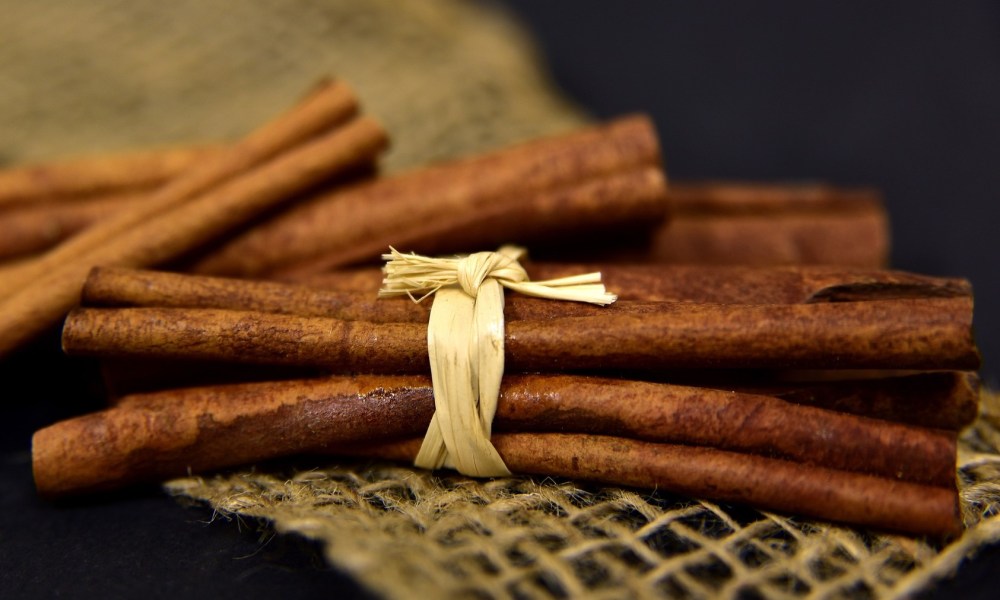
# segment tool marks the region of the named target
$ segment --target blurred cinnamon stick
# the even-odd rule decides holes
[[[732,305],[661,302],[657,308],[639,315],[609,312],[598,315],[508,322],[506,336],[507,365],[514,370],[634,369],[651,370],[699,368],[930,369],[972,370],[978,368],[979,356],[971,335],[972,302],[970,298],[934,298],[794,305]],[[427,363],[425,326],[417,323],[380,323],[213,309],[153,308],[84,309],[71,312],[64,325],[63,346],[68,353],[116,357],[150,357],[307,366],[357,372],[424,372]]]
[[[371,162],[385,144],[384,131],[372,119],[362,117],[348,121],[356,110],[352,93],[339,83],[320,88],[293,110],[248,136],[243,142],[188,171],[157,192],[155,198],[81,233],[31,264],[31,270],[17,269],[5,272],[5,277],[27,277],[36,270],[35,278],[7,290],[7,297],[0,300],[0,355],[7,353],[55,321],[76,303],[80,287],[93,264],[141,266],[162,263],[224,232],[338,172]]]
[[[763,265],[830,264],[873,268],[884,267],[888,261],[889,242],[884,211],[877,210],[844,213],[759,215],[689,217],[680,215],[655,233],[644,256],[654,262],[688,264],[728,264]]]
[[[76,158],[53,162],[24,165],[0,170],[0,210],[20,205],[58,202],[69,202],[106,195],[148,190],[167,181],[218,150],[216,145],[196,146],[156,149]]]
[[[295,107],[262,126],[239,142],[198,163],[160,188],[144,202],[133,206],[96,225],[37,259],[27,262],[26,268],[4,273],[0,283],[0,298],[11,295],[18,288],[53,270],[57,270],[108,243],[124,232],[186,204],[193,198],[225,183],[290,149],[355,116],[358,108],[353,92],[342,82],[324,82]]]
[[[738,266],[666,265],[611,263],[551,263],[525,262],[524,266],[533,280],[552,279],[581,273],[599,271],[607,287],[625,300],[640,301],[691,301],[713,303],[745,303],[778,304],[858,301],[866,300],[937,297],[971,297],[972,289],[967,280],[956,278],[943,278],[890,270],[821,266],[751,267]],[[373,296],[381,286],[383,275],[380,269],[368,267],[332,271],[318,274],[282,278],[287,281],[321,289],[362,292]]]
[[[508,243],[538,235],[662,219],[666,211],[666,189],[654,127],[646,117],[634,116],[564,135],[530,142],[477,157],[439,164],[322,195],[302,203],[211,251],[190,269],[203,274],[254,276],[286,272],[311,273],[354,262],[376,260],[389,244],[408,249],[441,252],[477,250],[484,244]]]
[[[15,258],[38,253],[48,249],[94,223],[106,219],[133,203],[142,201],[143,195],[140,191],[112,193],[51,203],[30,203],[0,209],[0,231],[4,232],[0,240],[0,260]]]
[[[889,250],[888,218],[878,191],[870,188],[844,188],[821,184],[773,184],[726,182],[682,182],[671,185],[670,197],[673,218],[654,233],[646,254],[649,259],[658,262],[693,264],[732,264],[736,261],[750,265],[831,264],[872,268],[886,266]]]
[[[739,215],[814,214],[825,211],[838,212],[856,211],[861,212],[882,208],[883,204],[878,190],[870,187],[845,187],[816,182],[775,182],[769,183],[742,181],[672,181],[670,193],[671,204],[678,214],[686,216]]]

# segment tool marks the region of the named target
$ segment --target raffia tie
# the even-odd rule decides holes
[[[608,305],[618,298],[605,289],[599,272],[533,283],[517,260],[525,254],[524,248],[505,246],[495,252],[481,252],[458,258],[433,258],[398,252],[393,248],[383,256],[385,277],[378,297],[407,295],[417,303],[435,294],[428,325],[428,348],[435,405],[435,412],[415,461],[417,467],[432,469],[448,467],[470,476],[504,476],[511,474],[490,441],[492,421],[496,411],[504,365],[504,288],[535,297]]]

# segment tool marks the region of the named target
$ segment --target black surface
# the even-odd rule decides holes
[[[650,111],[661,130],[669,173],[678,178],[818,179],[847,184],[874,184],[885,190],[894,225],[896,266],[922,272],[970,277],[976,287],[978,336],[986,361],[987,380],[996,385],[1000,371],[1000,295],[996,275],[997,190],[1000,179],[995,146],[1000,139],[1000,4],[989,2],[630,2],[510,1],[540,38],[556,79],[568,93],[601,117],[632,111]],[[29,438],[36,427],[101,405],[91,365],[73,361],[66,376],[30,375],[40,356],[51,361],[59,344],[50,336],[0,366],[6,413],[0,424],[0,597],[229,597],[252,598],[349,597],[362,593],[351,581],[323,566],[316,547],[298,538],[262,536],[257,524],[214,520],[207,509],[182,507],[154,487],[74,504],[51,505],[35,497],[30,475]],[[927,598],[995,598],[991,580],[1000,567],[1000,547],[992,547],[961,569],[959,575],[923,595]]]
[[[647,1],[630,3],[510,0],[536,35],[560,87],[600,118],[639,110],[653,115],[660,132],[668,176],[678,179],[816,180],[876,186],[885,192],[892,225],[894,266],[927,274],[968,277],[977,296],[976,332],[985,360],[983,374],[995,387],[1000,381],[1000,229],[1000,110],[1000,2],[840,1]]]
[[[205,506],[183,506],[153,485],[115,494],[53,503],[36,497],[31,471],[30,438],[33,431],[57,420],[98,409],[105,403],[95,364],[88,360],[72,359],[59,354],[58,331],[51,331],[35,344],[0,362],[0,379],[3,383],[5,410],[0,425],[0,598],[172,598],[183,597],[296,598],[367,597],[354,581],[326,565],[317,546],[297,536],[276,536],[256,521],[238,521],[217,517]]]
[[[3,453],[0,470],[0,595],[6,598],[211,598],[314,598],[365,597],[355,582],[326,566],[317,546],[297,536],[278,536],[254,521],[236,522],[214,517],[206,507],[185,507],[167,497],[157,488],[143,488],[129,493],[55,505],[37,499],[31,484],[30,455],[26,452]]]

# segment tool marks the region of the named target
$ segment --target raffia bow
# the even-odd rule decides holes
[[[547,299],[575,301],[604,305],[614,302],[618,297],[606,291],[599,272],[532,283],[518,260],[527,252],[521,247],[505,246],[494,252],[481,252],[458,258],[433,258],[398,252],[393,248],[383,256],[385,277],[378,297],[407,295],[417,303],[435,294],[428,326],[428,350],[436,409],[415,462],[416,466],[433,469],[449,466],[464,474],[476,476],[501,476],[511,474],[490,441],[492,421],[496,411],[504,365],[504,287],[523,294]]]

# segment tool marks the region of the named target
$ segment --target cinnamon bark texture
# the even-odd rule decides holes
[[[610,264],[568,265],[532,265],[536,280],[600,271],[609,288],[623,299],[608,307],[543,300],[510,294],[504,310],[509,320],[616,314],[649,314],[665,308],[659,302],[753,303],[807,303],[942,297],[970,297],[971,291],[966,281],[916,275],[902,272],[800,268],[772,269],[627,266]],[[348,291],[323,290],[305,286],[132,269],[99,267],[91,271],[81,292],[84,306],[135,306],[242,310],[376,322],[427,322],[430,300],[417,304],[407,298],[379,299],[375,291],[381,280],[381,272],[366,271],[363,285],[372,291],[352,291],[353,282],[347,281]]]
[[[524,265],[532,280],[541,280],[599,271],[607,288],[624,300],[639,301],[689,301],[730,304],[787,304],[941,297],[972,297],[971,285],[964,279],[932,277],[898,271],[822,266],[753,267],[731,266],[706,266],[600,263],[548,263],[528,262]],[[368,267],[286,278],[290,282],[323,289],[362,292],[373,296],[381,286],[383,275],[379,269]]]
[[[49,203],[32,203],[4,208],[0,208],[0,231],[4,232],[0,240],[0,261],[35,254],[46,250],[96,222],[110,218],[113,214],[136,202],[142,202],[143,192],[119,192],[115,193]]]
[[[355,109],[352,94],[342,86],[335,84],[315,92],[295,110],[260,129],[240,143],[169,183],[149,202],[83,232],[37,261],[36,268],[47,266],[51,269],[37,274],[37,278],[0,300],[0,354],[8,352],[56,321],[76,303],[81,285],[93,264],[144,266],[162,263],[228,231],[298,193],[334,175],[371,162],[386,142],[383,130],[372,119],[363,117],[349,120]],[[15,272],[22,278],[27,274],[19,268]],[[80,255],[62,256],[75,249]]]
[[[845,484],[858,495],[855,501],[876,505],[868,493],[893,489],[890,480],[900,480],[935,497],[936,524],[953,514],[939,505],[943,497],[954,497],[955,437],[950,434],[788,404],[772,397],[668,385],[562,376],[523,376],[506,379],[495,423],[497,430],[521,432],[520,436],[498,436],[494,439],[544,440],[548,437],[523,432],[600,433],[615,460],[613,472],[588,453],[593,445],[588,436],[562,436],[564,459],[578,471],[570,472],[549,463],[552,455],[519,458],[518,472],[570,476],[644,487],[660,487],[704,497],[717,497],[711,480],[712,456],[734,471],[724,489],[745,489],[748,496],[721,497],[800,513],[807,508],[796,504],[826,486],[831,494]],[[305,452],[358,451],[366,445],[414,435],[426,427],[434,410],[430,381],[422,377],[355,376],[312,380],[200,388],[128,397],[113,409],[65,421],[37,432],[33,441],[33,467],[39,492],[49,496],[110,489],[134,483]],[[778,476],[762,476],[753,465],[777,464],[781,476],[793,472],[808,479],[804,488],[790,490],[788,499],[777,492]],[[647,455],[663,453],[693,457],[696,463],[682,470],[672,470],[678,479],[650,475],[664,463]],[[630,464],[622,447],[647,449]],[[879,520],[866,524],[897,529],[893,521]],[[844,471],[866,472],[878,477],[858,479]],[[666,445],[662,443],[709,446],[716,450]],[[652,446],[636,445],[631,439],[656,443]],[[762,501],[763,489],[770,489],[771,499]],[[853,519],[825,514],[825,518]]]
[[[735,383],[730,387],[742,391],[770,395],[793,403],[825,408],[831,410],[919,426],[957,431],[971,424],[978,414],[980,387],[980,380],[974,372],[934,372],[897,376],[879,376],[867,379],[848,378],[844,380],[819,382],[813,381],[774,383]]]
[[[906,373],[872,371],[724,371],[682,370],[655,372],[624,372],[604,373],[619,379],[693,386],[773,396],[787,402],[904,424],[956,432],[971,424],[978,413],[980,381],[974,373],[949,371]],[[269,365],[246,365],[199,361],[125,358],[119,359],[104,358],[101,363],[104,384],[109,394],[109,403],[116,404],[130,395],[186,388],[245,382],[263,382],[324,376],[324,369]],[[803,377],[812,379],[789,382],[788,377]]]
[[[787,406],[777,399],[679,387],[563,377],[513,377],[506,382],[498,413],[498,428],[515,428],[529,423],[534,430],[569,431],[574,434],[498,434],[493,441],[515,472],[570,477],[667,490],[888,529],[947,536],[958,531],[953,473],[954,436],[802,407]],[[117,408],[55,424],[36,433],[33,443],[33,467],[39,492],[49,496],[100,490],[288,454],[330,451],[408,458],[416,447],[406,444],[367,450],[363,445],[408,435],[429,423],[434,404],[426,378],[361,377],[209,388],[128,398]],[[618,437],[579,435],[596,429],[639,438],[694,443],[721,443],[741,452],[643,441]],[[833,468],[836,464],[888,470],[887,477],[864,475]],[[892,472],[894,460],[924,472],[913,478]],[[847,445],[830,449],[825,431],[835,431]],[[939,486],[912,482],[924,479],[941,479],[948,476]],[[778,437],[763,435],[769,428],[782,432]],[[930,474],[927,463],[935,463],[940,473]]]
[[[554,371],[597,369],[663,370],[696,368],[929,369],[969,370],[978,368],[979,356],[971,335],[972,301],[968,298],[933,298],[929,299],[790,305],[732,305],[661,302],[655,310],[639,314],[608,313],[590,316],[508,322],[505,345],[509,370]],[[312,366],[344,372],[424,372],[427,363],[426,326],[414,323],[377,323],[254,312],[207,309],[124,308],[120,309],[78,309],[68,316],[63,330],[63,347],[69,353],[116,357],[145,357],[216,360],[257,364]]]
[[[617,314],[650,314],[662,308],[656,300],[681,301],[814,303],[921,297],[968,297],[967,282],[884,271],[843,270],[812,267],[778,269],[600,265],[534,265],[529,268],[537,277],[554,277],[601,269],[614,290],[626,297],[641,296],[646,302],[621,301],[603,308],[573,303],[558,303],[510,294],[504,311],[508,321]],[[377,300],[374,290],[382,275],[374,269],[324,276],[322,283],[372,289],[368,291],[321,290],[304,286],[116,268],[93,269],[83,289],[83,304],[93,306],[133,306],[246,310],[311,317],[328,317],[350,321],[427,323],[430,301],[418,305],[405,298]],[[867,369],[857,372],[823,370],[818,372],[717,373],[708,376],[674,371],[655,375],[658,379],[765,392],[800,403],[906,423],[957,430],[974,420],[978,401],[978,379],[972,373],[929,373],[906,376]],[[105,380],[116,397],[126,393],[192,385],[295,376],[297,371],[252,369],[183,361],[105,360]],[[650,378],[649,372],[636,374],[640,378]],[[833,378],[840,381],[814,381]]]
[[[888,219],[877,190],[865,188],[838,188],[821,184],[748,184],[703,182],[674,184],[671,188],[672,219],[656,231],[646,252],[649,259],[659,262],[695,264],[731,264],[735,262],[752,265],[829,264],[865,267],[880,267],[887,263],[889,248]]]
[[[98,156],[83,157],[55,162],[26,165],[0,170],[0,209],[27,204],[37,204],[70,201],[109,194],[148,190],[169,180],[218,150],[217,146],[206,145],[177,148],[167,148]]]
[[[557,137],[530,142],[482,156],[436,165],[342,190],[310,200],[232,240],[193,265],[194,272],[252,277],[283,272],[310,273],[357,262],[377,260],[390,244],[402,249],[432,252],[478,251],[487,246],[566,231],[661,220],[666,212],[666,189],[655,131],[648,118],[637,116]]]
[[[498,434],[491,440],[507,465],[516,472],[565,477],[619,485],[663,489],[697,497],[750,504],[757,507],[880,529],[950,538],[962,532],[957,495],[952,489],[916,484],[708,448],[652,443],[612,437],[568,434]],[[357,449],[351,454],[409,461],[416,455],[421,441],[412,440]]]
[[[958,514],[958,496],[953,490],[853,473],[707,448],[643,442],[606,436],[563,434],[498,434],[491,440],[506,464],[516,472],[565,477],[611,484],[662,489],[696,497],[749,504],[756,507],[879,529],[949,538],[961,534],[962,526]],[[369,446],[353,453],[358,456],[371,456],[407,461],[412,460],[420,446],[420,440]]]
[[[10,296],[11,290],[32,280],[52,269],[56,269],[107,243],[118,235],[189,202],[192,198],[232,179],[355,115],[357,111],[357,103],[352,92],[343,83],[324,84],[292,110],[266,124],[240,142],[216,154],[214,158],[200,162],[158,190],[148,201],[124,211],[90,229],[32,263],[33,271],[20,272],[16,277],[5,274],[0,286],[0,297]]]

